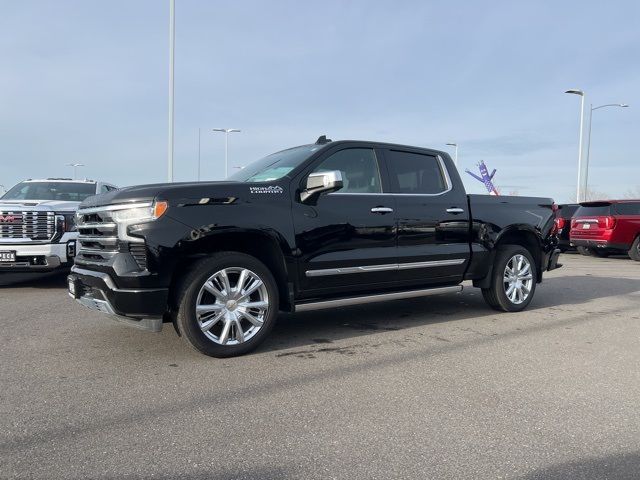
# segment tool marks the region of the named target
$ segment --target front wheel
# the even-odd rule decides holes
[[[219,252],[198,263],[192,271],[182,280],[176,324],[181,336],[194,348],[207,355],[220,358],[241,355],[254,349],[264,340],[274,325],[279,309],[279,300],[277,284],[273,276],[264,264],[255,258],[239,252]]]
[[[521,311],[526,308],[533,298],[536,286],[536,267],[532,256],[528,250],[520,246],[514,245],[505,245],[498,248],[493,269],[490,288],[482,289],[483,296],[488,305],[497,310],[511,312]]]
[[[628,253],[629,256],[632,260],[640,262],[640,234],[634,241]]]

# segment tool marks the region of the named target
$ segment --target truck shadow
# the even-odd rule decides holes
[[[493,311],[485,304],[480,290],[469,287],[460,294],[436,296],[387,302],[369,305],[294,314],[281,314],[273,332],[258,351],[265,352],[323,344],[330,344],[341,339],[357,337],[383,331],[396,331],[426,325],[472,318],[491,318],[502,321],[513,320],[519,315]],[[626,278],[579,276],[564,276],[545,279],[543,284],[538,285],[535,297],[527,311],[549,309],[571,311],[571,306],[585,303],[600,298],[625,295],[640,291],[640,281]]]
[[[613,455],[601,458],[593,458],[564,463],[543,468],[523,477],[523,480],[556,480],[575,479],[590,480],[613,479],[637,479],[640,474],[640,455],[636,452]]]
[[[27,288],[50,289],[66,289],[66,278],[69,272],[67,271],[57,271],[48,273],[26,273],[0,272],[0,289],[5,288]]]

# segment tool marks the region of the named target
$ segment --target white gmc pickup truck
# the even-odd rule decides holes
[[[111,184],[89,180],[74,180],[62,178],[50,178],[38,180],[31,179],[20,182],[0,197],[0,275],[9,272],[48,272],[71,267],[75,254],[77,233],[75,223],[75,213],[79,204],[87,197],[117,189]]]

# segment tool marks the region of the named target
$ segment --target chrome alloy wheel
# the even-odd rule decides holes
[[[534,279],[533,278],[531,264],[525,255],[517,254],[510,258],[505,267],[503,282],[504,290],[507,297],[513,304],[521,304],[529,297]]]
[[[207,338],[220,345],[238,345],[253,338],[262,327],[269,305],[268,291],[265,284],[258,275],[247,269],[239,267],[229,267],[219,271],[207,279],[198,294],[196,302],[196,319],[199,327]]]

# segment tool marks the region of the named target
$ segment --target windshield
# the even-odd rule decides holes
[[[322,147],[322,145],[307,145],[296,147],[275,153],[251,163],[229,177],[228,180],[244,182],[266,182],[275,180],[284,177]]]
[[[92,183],[66,182],[23,182],[16,185],[7,192],[0,198],[3,200],[46,200],[69,201],[75,201],[79,202],[88,197],[96,194],[96,186]]]

